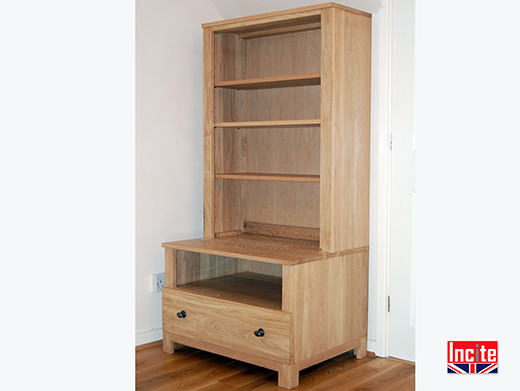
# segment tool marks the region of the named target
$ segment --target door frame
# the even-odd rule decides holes
[[[391,148],[392,138],[392,86],[392,61],[395,55],[395,49],[393,43],[393,0],[385,0],[378,13],[373,15],[373,71],[372,78],[374,82],[372,93],[374,98],[372,103],[371,180],[371,197],[370,238],[371,277],[376,279],[370,283],[370,294],[374,294],[374,298],[369,297],[369,302],[372,308],[369,309],[369,325],[368,350],[374,352],[377,356],[388,357],[389,323],[388,301],[390,289],[391,254],[390,250],[392,233],[391,218],[392,152]]]
[[[370,226],[370,276],[376,281],[370,281],[369,304],[372,308],[369,309],[369,322],[368,349],[381,357],[387,357],[388,347],[388,322],[387,301],[389,289],[390,243],[390,164],[391,94],[391,70],[392,28],[392,0],[386,0],[378,13],[373,15],[373,48],[372,99],[371,164],[371,203]]]

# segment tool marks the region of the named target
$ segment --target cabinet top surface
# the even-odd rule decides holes
[[[339,253],[326,253],[320,251],[318,241],[285,238],[254,234],[241,233],[241,234],[216,238],[202,238],[163,243],[163,247],[172,249],[239,258],[270,263],[286,265],[290,266],[322,259],[330,258],[340,255]],[[368,248],[359,248],[347,252],[363,251]]]
[[[224,29],[229,25],[233,25],[239,23],[245,23],[254,21],[275,19],[280,17],[287,18],[291,18],[291,14],[294,14],[293,17],[297,18],[302,16],[301,13],[314,13],[319,14],[322,9],[331,8],[337,8],[363,15],[371,17],[371,14],[352,8],[332,2],[331,2],[309,6],[294,8],[286,10],[272,12],[237,18],[225,20],[202,24],[202,28],[212,28],[216,30]]]

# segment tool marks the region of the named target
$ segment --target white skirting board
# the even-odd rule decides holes
[[[137,332],[136,335],[135,346],[139,346],[148,343],[160,340],[163,338],[162,329],[163,328],[156,328],[158,329],[147,330],[149,331]]]
[[[376,353],[377,349],[377,347],[376,340],[375,340],[368,338],[367,341],[367,351]]]

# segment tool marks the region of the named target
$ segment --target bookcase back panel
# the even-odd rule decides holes
[[[241,39],[237,34],[229,33],[215,33],[215,82],[267,77],[314,73],[320,73],[320,52],[321,38],[320,29],[305,31],[248,39]]]
[[[247,172],[246,142],[246,134],[252,130],[247,129],[230,128],[215,128],[215,173],[230,173]]]
[[[320,132],[318,127],[300,128],[257,128],[253,129],[219,128],[215,129],[215,173],[238,173],[251,172],[255,173],[320,175]]]
[[[320,86],[300,86],[298,87],[278,88],[250,90],[239,90],[237,96],[237,107],[236,111],[239,121],[274,120],[313,119],[320,119]],[[222,104],[217,100],[216,105]]]
[[[274,129],[257,129],[251,130],[245,133],[246,142],[244,144],[246,162],[245,167],[246,172],[299,174],[320,175],[320,133],[319,128],[276,128]]]
[[[320,52],[321,40],[320,29],[315,30],[306,31],[245,40],[245,63],[246,67],[245,78],[255,78],[320,72]]]
[[[245,211],[244,216],[246,221],[250,221],[268,224],[274,224],[300,227],[319,228],[319,184],[315,183],[299,183],[279,182],[257,181],[248,181],[245,184]]]
[[[305,183],[258,181],[222,179],[215,179],[215,232],[243,231],[244,223],[249,221],[258,223],[288,226],[314,228],[319,229],[319,183]]]

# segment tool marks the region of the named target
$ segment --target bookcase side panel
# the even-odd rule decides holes
[[[335,351],[334,355],[342,353],[342,347],[347,351],[356,347],[367,334],[368,276],[368,250],[295,266],[284,266],[283,270],[282,309],[293,313],[293,348],[294,362],[312,362],[313,358],[321,357]]]
[[[213,179],[213,209],[214,229],[213,234],[230,231],[241,230],[243,226],[244,203],[243,205],[244,184],[240,181]],[[243,172],[245,167],[244,144],[244,130],[236,128],[213,128],[214,139],[213,162],[213,173],[232,173]],[[215,81],[237,80],[243,78],[245,66],[245,42],[232,33],[215,33]],[[242,120],[239,108],[240,100],[239,91],[232,89],[214,88],[214,108],[215,122],[232,122]]]
[[[338,84],[333,112],[333,126],[336,131],[335,140],[334,164],[338,167],[335,173],[335,188],[336,206],[343,212],[338,214],[336,225],[339,229],[338,245],[340,250],[367,246],[369,242],[369,186],[370,164],[370,112],[371,48],[371,17],[363,15],[335,9],[338,14],[336,49],[337,55],[335,60],[336,76]],[[345,67],[346,62],[349,66]]]
[[[320,222],[321,240],[320,244],[322,251],[334,252],[368,245],[369,180],[370,112],[371,19],[367,16],[334,8],[322,10],[322,54],[321,107],[321,163]]]
[[[214,41],[214,33],[210,27],[203,30],[203,53],[204,57],[203,66],[203,144],[204,148],[203,169],[203,194],[204,235],[207,239],[214,237],[215,231],[215,211],[214,207],[215,199],[214,168],[215,142],[214,131],[215,115],[214,76],[215,72]]]

